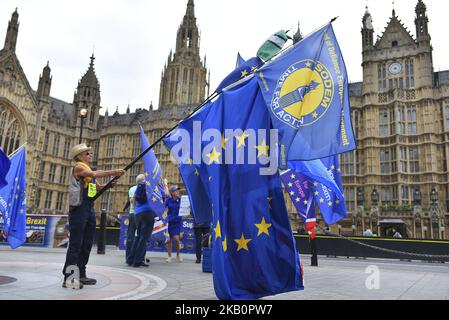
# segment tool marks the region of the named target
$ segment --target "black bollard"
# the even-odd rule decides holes
[[[318,260],[317,251],[316,242],[316,238],[310,238],[311,254],[312,254],[311,261],[311,266],[318,267]]]
[[[97,249],[97,254],[105,254],[106,233],[106,210],[104,209],[101,210],[100,226],[98,234]]]

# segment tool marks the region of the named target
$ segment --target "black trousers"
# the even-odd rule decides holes
[[[145,256],[147,249],[148,242],[151,237],[155,221],[155,213],[151,211],[146,211],[135,215],[136,221],[137,235],[134,241],[132,252],[130,259],[133,265],[137,266],[145,262]]]
[[[63,269],[64,279],[66,279],[72,272],[68,271],[66,272],[67,267],[71,266],[72,269],[74,266],[78,267],[80,278],[86,277],[86,266],[88,262],[94,239],[96,224],[95,212],[91,204],[84,204],[78,207],[71,207],[69,213],[69,242],[65,264]]]
[[[210,233],[210,227],[208,226],[202,226],[198,227],[194,227],[195,241],[196,254],[197,260],[201,260],[202,252],[202,241],[203,235]]]
[[[135,232],[136,234],[136,227],[135,214],[130,214],[128,220],[129,221],[127,233],[126,248],[126,263],[129,265],[133,264],[134,251],[133,253],[132,251],[134,242],[136,237]]]

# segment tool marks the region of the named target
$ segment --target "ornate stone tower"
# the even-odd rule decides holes
[[[374,35],[374,30],[372,22],[372,18],[371,15],[368,10],[368,7],[366,7],[366,11],[364,16],[362,20],[362,31],[361,29],[362,37],[362,45],[363,51],[373,49],[374,41],[373,37]]]
[[[206,67],[206,57],[202,63],[200,56],[200,36],[196,22],[196,18],[194,12],[194,0],[188,0],[186,13],[178,30],[176,44],[176,50],[174,54],[170,52],[167,63],[164,67],[162,74],[160,88],[159,107],[182,105],[189,105],[198,104],[204,100],[206,91],[205,91],[207,83],[206,76],[207,72]]]
[[[15,11],[12,15],[12,17],[8,25],[7,34],[5,39],[4,50],[9,51],[15,52],[18,34],[19,26],[18,19],[19,15],[18,17],[17,7]]]
[[[93,54],[90,59],[91,61],[87,71],[78,84],[77,90],[75,91],[73,105],[73,115],[72,122],[76,127],[80,126],[80,109],[84,108],[88,110],[87,115],[84,121],[85,135],[87,139],[92,139],[91,133],[96,131],[98,123],[101,98],[100,95],[100,85],[94,70],[94,62],[95,58]]]

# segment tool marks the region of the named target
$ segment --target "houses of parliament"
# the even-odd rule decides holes
[[[357,150],[340,156],[340,164],[343,177],[348,216],[338,227],[338,231],[360,235],[368,226],[375,230],[384,221],[403,221],[408,238],[449,238],[448,218],[449,206],[449,71],[434,72],[429,22],[425,2],[418,0],[415,9],[415,34],[410,33],[393,10],[385,31],[375,39],[372,17],[367,9],[363,17],[361,30],[363,82],[349,84],[353,123],[358,145]],[[38,80],[37,91],[33,90],[16,54],[16,48],[19,30],[19,16],[16,9],[8,23],[4,46],[0,53],[0,146],[8,155],[27,142],[27,213],[52,214],[64,214],[68,212],[68,182],[73,164],[69,156],[70,149],[78,143],[81,127],[80,109],[88,109],[83,125],[83,141],[93,147],[95,168],[103,170],[124,167],[140,154],[139,122],[143,127],[150,142],[155,141],[187,115],[206,98],[209,92],[208,72],[205,60],[200,59],[199,32],[196,22],[194,0],[188,0],[186,12],[178,29],[176,40],[176,51],[170,53],[162,73],[158,108],[138,109],[134,112],[118,113],[100,115],[101,103],[100,83],[95,72],[95,57],[91,56],[87,70],[74,87],[75,91],[71,104],[51,97],[52,76],[49,62],[45,65]],[[97,210],[104,209],[110,212],[121,212],[127,200],[129,187],[135,184],[136,176],[144,170],[140,161],[126,173],[115,188],[105,193],[96,203]],[[169,182],[182,185],[178,170],[165,147],[158,143],[155,153]],[[299,218],[287,195],[287,204],[294,231],[300,225]],[[293,40],[298,41],[302,38],[299,29]]]

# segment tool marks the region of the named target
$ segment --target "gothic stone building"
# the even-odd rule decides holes
[[[445,215],[449,208],[449,71],[434,72],[432,53],[431,36],[428,27],[429,18],[423,1],[419,0],[415,9],[415,37],[410,33],[396,15],[394,9],[385,31],[375,41],[371,15],[367,9],[362,21],[362,51],[363,82],[350,84],[350,92],[353,122],[358,146],[357,150],[340,157],[341,167],[344,177],[345,197],[348,208],[352,215],[346,222],[346,228],[354,226],[358,235],[364,229],[378,224],[383,220],[391,219],[402,220],[407,224],[406,231],[409,237],[424,237],[437,239],[447,237],[448,231]],[[430,195],[432,188],[439,201],[432,203]]]
[[[13,14],[8,26],[4,48],[0,52],[0,145],[8,155],[27,141],[27,213],[68,213],[68,183],[72,162],[69,158],[69,150],[79,142],[81,124],[80,109],[85,108],[88,112],[83,124],[83,141],[92,146],[95,153],[93,167],[100,169],[123,168],[141,152],[139,122],[150,141],[155,141],[188,114],[204,99],[208,89],[206,63],[200,59],[200,38],[194,11],[194,0],[188,0],[186,13],[178,30],[175,53],[170,53],[162,74],[160,92],[160,106],[156,111],[151,104],[148,109],[137,109],[135,113],[130,113],[129,107],[125,114],[114,113],[110,115],[107,110],[104,116],[100,116],[101,102],[100,84],[95,72],[93,55],[87,71],[77,84],[72,104],[50,97],[52,79],[49,64],[45,66],[39,80],[37,91],[33,91],[21,66],[15,51],[18,37],[19,25],[17,9]],[[140,162],[123,176],[116,188],[106,193],[96,205],[97,210],[103,208],[109,211],[120,212],[127,201],[128,188],[135,183],[136,176],[144,170]],[[181,183],[177,167],[171,162],[169,152],[159,143],[154,150],[169,183]]]
[[[409,237],[429,237],[437,239],[449,235],[449,230],[444,228],[444,215],[449,209],[449,71],[435,72],[432,61],[432,49],[425,4],[419,0],[416,9],[416,32],[415,37],[406,29],[394,12],[383,34],[375,42],[371,16],[367,10],[363,18],[362,34],[363,52],[363,82],[350,84],[350,92],[354,126],[359,149],[340,157],[345,189],[345,194],[349,215],[338,227],[342,232],[359,234],[368,227],[375,229],[384,219],[401,219],[407,224],[406,232]],[[8,154],[27,141],[27,176],[28,212],[45,213],[66,213],[68,209],[68,175],[72,164],[68,156],[70,148],[77,143],[80,132],[79,109],[85,108],[89,111],[84,122],[83,141],[93,146],[95,167],[106,170],[127,165],[140,151],[139,123],[141,123],[150,141],[154,141],[171,128],[205,98],[208,88],[206,63],[200,59],[199,36],[194,10],[193,0],[188,0],[186,13],[178,30],[175,53],[170,52],[162,73],[160,88],[159,108],[137,109],[135,113],[130,112],[99,115],[101,104],[100,85],[95,73],[93,55],[87,71],[77,84],[72,104],[50,97],[52,77],[49,65],[45,66],[38,83],[38,91],[33,91],[15,53],[19,27],[17,10],[13,14],[8,26],[4,48],[0,52],[0,145]],[[127,191],[143,168],[139,163],[123,177],[117,187],[103,196],[96,206],[114,212],[120,212],[127,199]],[[154,150],[170,183],[181,183],[178,171],[165,148],[160,143]],[[287,195],[286,199],[294,231],[301,224]],[[438,206],[432,206],[429,194],[434,188],[438,195]],[[421,206],[413,206],[417,194],[421,197]],[[302,38],[298,29],[294,39],[298,41]]]

